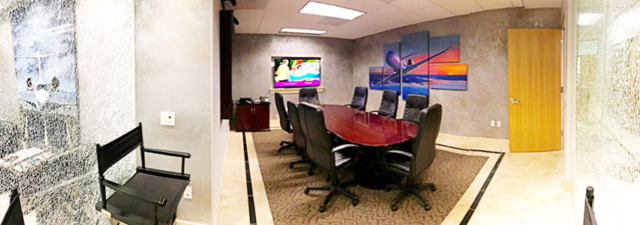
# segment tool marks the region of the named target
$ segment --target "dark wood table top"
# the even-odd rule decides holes
[[[412,123],[396,119],[390,118],[340,105],[322,105],[324,113],[325,121],[328,130],[345,140],[359,145],[376,147],[383,146],[387,146],[402,143],[414,139],[417,134],[418,126]]]

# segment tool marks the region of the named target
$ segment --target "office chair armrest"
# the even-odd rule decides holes
[[[362,153],[361,147],[359,145],[351,144],[344,144],[339,146],[338,146],[332,149],[332,153],[338,152],[343,150],[346,149],[355,149],[360,153]]]
[[[150,197],[148,193],[142,193],[134,189],[112,182],[108,180],[103,180],[102,184],[119,193],[121,193],[138,199],[153,205],[155,206],[162,207],[166,204],[166,198],[161,196],[151,196]]]
[[[411,159],[415,158],[413,157],[415,156],[411,153],[405,151],[397,150],[390,150],[385,153],[385,155],[395,155],[405,157]]]
[[[167,150],[158,149],[148,148],[144,148],[144,151],[150,153],[158,154],[176,157],[187,158],[191,158],[191,154],[189,153],[180,152]]]

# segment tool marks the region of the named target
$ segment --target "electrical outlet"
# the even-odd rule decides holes
[[[495,127],[496,125],[496,121],[492,120],[491,123],[491,127]]]
[[[183,198],[184,197],[186,199],[192,199],[193,195],[192,197],[192,188],[191,186],[187,186],[185,190]]]
[[[166,126],[175,126],[175,114],[174,112],[162,111],[161,114],[161,125]]]
[[[501,121],[497,121],[497,127],[501,127]]]

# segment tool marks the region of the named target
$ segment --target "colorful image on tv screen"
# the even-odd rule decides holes
[[[273,60],[275,64],[274,69],[274,87],[277,88],[299,87],[312,86],[320,86],[320,59],[306,59],[284,58],[278,58]]]

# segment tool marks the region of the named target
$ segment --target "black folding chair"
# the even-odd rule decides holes
[[[5,215],[3,220],[2,221],[1,225],[25,225],[22,211],[18,193],[16,190],[12,190],[10,198],[10,204],[8,210]]]
[[[184,191],[189,184],[190,175],[184,173],[185,159],[191,157],[190,153],[185,153],[165,150],[145,148],[143,141],[142,125],[139,126],[113,141],[103,146],[97,145],[97,153],[99,174],[101,201],[96,204],[96,209],[109,217],[127,224],[160,224],[167,225],[172,224],[176,217],[177,208]],[[123,185],[105,179],[104,174],[109,168],[138,147],[140,147],[142,166],[137,168],[137,172]],[[145,167],[145,153],[151,153],[182,158],[182,171],[178,173],[149,168]],[[106,186],[116,192],[107,199],[106,193]]]

